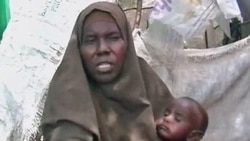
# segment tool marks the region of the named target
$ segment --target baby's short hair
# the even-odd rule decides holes
[[[189,97],[185,97],[187,96],[178,98],[179,99],[183,99],[188,101],[194,104],[197,109],[197,110],[201,116],[201,121],[199,127],[199,131],[200,129],[203,133],[204,135],[206,131],[208,126],[209,120],[208,114],[207,113],[204,107],[198,102],[194,99]]]

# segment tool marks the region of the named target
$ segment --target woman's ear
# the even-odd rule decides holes
[[[202,131],[198,130],[193,130],[189,135],[187,138],[187,141],[200,141],[202,138],[204,134]]]

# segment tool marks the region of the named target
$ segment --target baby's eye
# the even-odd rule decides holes
[[[178,118],[176,118],[174,119],[178,122],[182,121]]]
[[[180,116],[175,116],[175,121],[177,122],[181,122],[182,121],[182,117]]]

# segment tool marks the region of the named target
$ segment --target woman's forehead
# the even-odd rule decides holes
[[[95,10],[89,14],[86,18],[84,22],[84,26],[87,26],[97,22],[102,22],[100,21],[107,22],[116,23],[115,19],[114,19],[110,13],[106,12],[104,12]]]

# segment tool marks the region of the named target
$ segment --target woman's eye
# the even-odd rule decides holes
[[[85,37],[83,40],[83,42],[89,44],[90,43],[94,43],[95,42],[95,38],[93,37]]]
[[[110,38],[114,39],[112,40],[117,40],[121,38],[118,36],[114,36]]]
[[[120,39],[120,36],[118,35],[112,35],[107,38],[112,41],[116,41]]]

